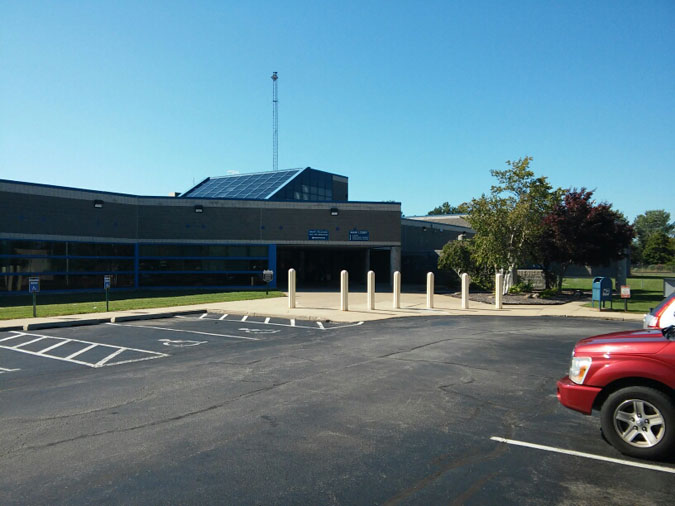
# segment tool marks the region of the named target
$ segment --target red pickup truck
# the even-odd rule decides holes
[[[671,456],[675,447],[675,325],[659,330],[644,330],[612,333],[582,339],[575,346],[568,375],[557,382],[557,397],[564,406],[588,415],[594,410],[600,410],[601,425],[604,436],[612,445],[624,454],[639,458],[660,459]]]

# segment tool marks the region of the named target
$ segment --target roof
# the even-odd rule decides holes
[[[239,174],[218,177],[208,178],[183,194],[181,197],[194,198],[221,198],[244,199],[267,199],[305,169],[289,169],[284,170],[261,172],[257,173]]]
[[[435,223],[440,223],[448,225],[452,225],[466,228],[471,229],[471,225],[469,223],[466,219],[467,214],[451,214],[447,215],[438,215],[416,216],[406,216],[407,219],[423,221]]]

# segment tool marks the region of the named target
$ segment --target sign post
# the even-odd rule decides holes
[[[29,291],[32,295],[33,311],[33,317],[36,317],[36,298],[37,294],[40,290],[40,282],[39,277],[29,277]]]
[[[263,280],[266,284],[266,295],[268,295],[269,288],[269,284],[273,279],[274,275],[274,271],[272,270],[263,270]]]
[[[106,301],[106,312],[110,311],[109,310],[109,291],[111,284],[111,275],[104,275],[104,286]]]
[[[624,301],[624,311],[627,312],[627,303],[629,298],[630,300],[630,286],[626,285],[621,285],[620,290],[621,297]]]

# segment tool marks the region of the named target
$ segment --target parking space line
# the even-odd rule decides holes
[[[239,322],[245,321],[249,324],[281,326],[316,330],[317,326],[322,330],[327,331],[363,325],[364,321],[353,323],[349,323],[341,325],[336,325],[328,327],[325,327],[322,322],[316,322],[318,326],[302,325],[298,325],[295,319],[289,319],[289,324],[271,322],[269,317],[265,318],[265,322],[250,320],[246,320],[249,316],[245,316],[240,319],[225,320],[230,322],[234,321]],[[224,320],[224,316],[228,316],[230,315],[225,315],[218,318],[207,318],[199,317],[198,319],[203,319],[215,321],[220,320]],[[176,318],[185,319],[195,319],[195,317],[181,315],[177,315]]]
[[[241,322],[245,322],[248,318],[248,315],[244,315],[241,319]]]
[[[207,313],[203,313],[199,318],[200,319],[202,319],[206,317]]]
[[[29,343],[23,343],[16,346],[10,346],[0,345],[0,348],[32,355],[45,358],[96,368],[104,366],[110,366],[142,361],[170,356],[167,354],[153,351],[120,346],[100,343],[95,343],[81,340],[21,332],[13,332],[17,335],[11,337],[31,336],[39,338],[30,342],[35,342],[44,339],[58,340],[60,342],[38,351],[33,351],[20,348],[19,347]],[[93,363],[75,359],[75,357],[96,347],[105,347],[117,350],[107,357],[97,363]],[[87,346],[66,357],[62,357],[55,355],[49,355],[47,352],[67,343],[75,343]],[[120,362],[108,363],[111,359],[125,351],[130,351],[149,355],[141,358],[136,358]]]
[[[99,367],[105,364],[118,355],[125,351],[125,348],[121,348],[106,357],[95,364],[96,367]]]
[[[228,315],[229,314],[224,314],[218,319],[220,320],[224,320]]]
[[[567,450],[559,448],[531,443],[493,436],[490,439],[497,442],[536,449],[546,451],[570,455],[580,457],[623,465],[640,468],[675,474],[675,468],[636,462],[608,457],[571,450]]]
[[[133,327],[159,330],[194,334],[214,336],[219,337],[226,337],[236,339],[247,340],[251,340],[258,341],[259,339],[251,337],[236,336],[232,335],[212,333],[198,331],[175,329],[163,327],[159,327],[142,325],[122,324],[116,323],[106,323],[106,325],[120,326],[127,327]]]
[[[29,341],[22,343],[13,347],[14,348],[20,348],[29,344],[40,341],[46,338],[42,337],[39,337],[39,338]]]
[[[72,359],[77,356],[82,354],[98,346],[98,344],[92,344],[88,346],[66,357],[63,358],[67,359]]]
[[[16,332],[16,334],[2,339],[0,339],[0,342],[3,342],[8,340],[15,339],[24,335],[26,334],[20,332]]]
[[[5,373],[18,371],[21,369],[9,369],[0,367],[0,374]]]
[[[39,352],[36,353],[40,354],[44,354],[58,347],[68,343],[69,342],[71,342],[71,339],[63,338],[58,338],[63,340],[49,347],[44,349]]]

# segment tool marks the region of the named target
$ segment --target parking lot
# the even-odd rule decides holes
[[[0,503],[186,503],[209,502],[245,504],[488,504],[670,503],[675,482],[675,463],[643,462],[625,458],[601,439],[598,418],[574,413],[558,405],[554,382],[565,373],[574,341],[589,335],[636,327],[633,323],[554,318],[448,317],[411,318],[352,324],[216,314],[193,316],[82,327],[0,333]]]

